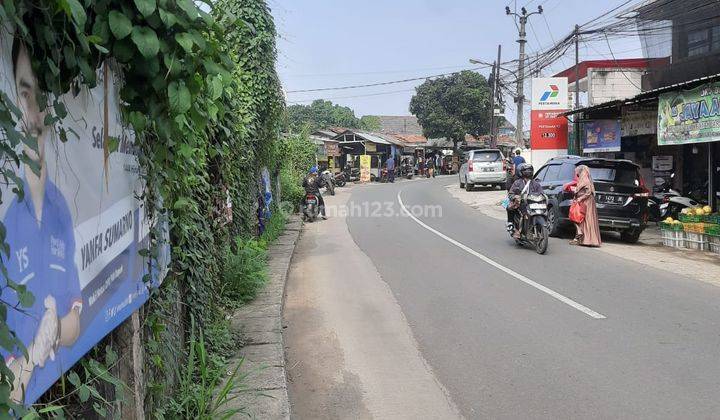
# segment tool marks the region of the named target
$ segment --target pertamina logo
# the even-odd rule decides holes
[[[549,100],[548,99],[557,97],[559,93],[559,89],[557,85],[549,85],[550,90],[544,92],[540,100],[541,102],[545,102]]]

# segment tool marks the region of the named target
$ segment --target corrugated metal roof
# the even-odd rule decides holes
[[[386,144],[388,145],[393,144],[392,143],[377,135],[371,133],[360,131],[356,131],[352,131],[357,135],[362,137],[374,143],[381,144]]]

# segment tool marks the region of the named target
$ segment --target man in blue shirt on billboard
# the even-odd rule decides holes
[[[39,174],[34,173],[28,166],[24,164],[24,200],[14,200],[6,212],[4,219],[11,256],[7,263],[8,279],[25,286],[34,297],[34,303],[28,308],[23,308],[15,291],[8,287],[3,288],[2,299],[18,309],[9,308],[7,318],[8,327],[14,331],[27,350],[27,358],[22,350],[17,348],[3,354],[7,364],[15,376],[12,398],[23,403],[26,391],[36,370],[42,370],[49,359],[54,361],[60,346],[71,347],[80,335],[80,313],[82,309],[82,299],[77,268],[74,261],[75,249],[73,222],[68,206],[62,194],[49,178],[45,157],[45,151],[54,127],[45,125],[46,110],[40,103],[41,94],[37,78],[33,72],[27,48],[16,39],[12,50],[14,77],[17,91],[18,105],[23,115],[21,124],[24,135],[37,138],[37,151],[25,145],[24,153],[41,167]],[[49,375],[57,376],[62,372],[53,372]]]

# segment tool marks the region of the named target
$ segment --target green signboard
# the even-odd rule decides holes
[[[659,145],[669,145],[720,141],[720,82],[715,82],[702,85],[694,89],[663,94],[659,95],[658,114],[658,126],[657,133]]]

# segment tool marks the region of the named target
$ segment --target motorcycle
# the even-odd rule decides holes
[[[541,255],[546,253],[548,245],[549,229],[548,231],[547,220],[548,215],[547,204],[548,200],[546,195],[542,194],[522,194],[520,197],[520,205],[519,209],[520,217],[519,225],[520,237],[515,239],[513,235],[514,226],[508,228],[510,235],[516,241],[517,245],[523,246],[528,245],[533,246],[537,253]]]
[[[338,187],[343,187],[345,186],[347,181],[345,175],[342,171],[334,176],[335,184]]]
[[[326,170],[321,173],[322,186],[326,187],[326,192],[333,196],[335,195],[335,179],[329,170]]]
[[[319,199],[315,194],[307,193],[304,202],[302,212],[304,221],[313,222],[316,220],[319,214]]]
[[[411,164],[407,163],[406,163],[401,166],[400,175],[404,177],[409,180],[410,178],[411,180],[414,174],[414,169]]]
[[[360,172],[359,168],[354,168],[348,165],[347,164],[343,171],[344,176],[346,182],[355,182],[359,181],[360,177]]]
[[[684,197],[676,190],[672,189],[669,183],[663,178],[657,178],[656,183],[657,191],[649,197],[648,203],[649,217],[650,221],[658,222],[670,217],[677,219],[679,215],[684,208],[697,207],[700,203],[688,197]],[[674,179],[674,174],[670,174],[670,179]]]

